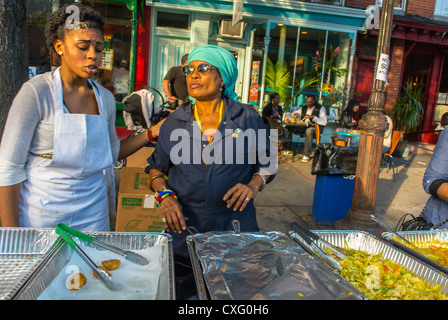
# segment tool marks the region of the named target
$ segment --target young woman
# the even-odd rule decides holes
[[[339,123],[340,127],[350,129],[357,126],[357,122],[354,119],[354,117],[359,108],[360,104],[359,100],[353,99],[351,100],[350,100],[345,110],[342,112]]]
[[[90,80],[100,68],[103,45],[104,24],[102,17],[95,10],[76,3],[80,14],[75,16],[74,24],[67,23],[72,12],[65,6],[50,15],[45,31],[48,47],[55,51],[61,63],[57,70],[37,76],[25,83],[13,101],[5,127],[0,149],[0,218],[2,227],[55,227],[57,223],[62,222],[80,230],[110,230],[109,221],[108,193],[104,171],[112,166],[114,162],[131,154],[149,142],[152,137],[158,134],[158,128],[150,128],[147,132],[119,142],[115,130],[115,102],[112,93]]]
[[[270,102],[263,108],[262,115],[263,120],[265,124],[269,124],[268,118],[276,119],[282,119],[282,113],[283,115],[282,107],[279,105],[281,98],[279,94],[275,92],[270,95]]]

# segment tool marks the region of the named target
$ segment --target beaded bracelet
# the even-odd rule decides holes
[[[158,189],[155,194],[155,203],[157,207],[160,207],[161,205],[161,201],[167,197],[170,196],[174,197],[177,201],[177,197],[175,193],[171,190],[164,186]]]

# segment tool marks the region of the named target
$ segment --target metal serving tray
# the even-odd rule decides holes
[[[125,250],[137,250],[144,249],[149,247],[162,246],[162,267],[158,285],[158,291],[156,295],[156,300],[175,300],[173,256],[172,239],[169,234],[151,233],[113,232],[84,232],[112,245],[116,246]],[[38,298],[64,268],[74,254],[74,250],[63,241],[62,238],[58,238],[57,247],[34,275],[20,290],[15,297],[16,300],[33,300]],[[80,245],[95,246],[79,239],[74,239]]]
[[[448,296],[448,278],[446,274],[441,273],[436,269],[429,265],[421,261],[392,245],[387,241],[376,237],[367,232],[354,230],[311,230],[315,233],[330,243],[339,247],[363,251],[372,254],[377,254],[383,251],[383,257],[391,260],[399,264],[427,283],[430,287],[436,284],[440,285],[440,293]],[[290,235],[296,239],[306,248],[311,251],[311,247],[296,233],[291,231]],[[321,249],[326,249],[322,245]]]
[[[0,300],[11,300],[39,268],[42,263],[48,259],[55,247],[55,243],[58,237],[54,232],[54,229],[20,228],[8,228],[4,227],[0,229]]]
[[[448,231],[440,231],[432,230],[434,231],[427,230],[429,231],[401,231],[397,233],[409,241],[413,243],[422,242],[426,241],[429,242],[437,240],[441,242],[445,242],[448,248]],[[390,232],[384,232],[382,235],[382,239],[383,238],[389,241],[392,245],[397,247],[415,257],[428,264],[447,275],[448,275],[448,267],[442,265],[434,261],[409,247],[393,239],[397,236]]]
[[[217,232],[199,233],[192,236],[187,236],[187,244],[189,251],[200,300],[234,300],[260,299],[264,300],[273,299],[352,299],[363,300],[364,296],[337,273],[327,268],[323,261],[307,252],[287,235],[280,232],[273,231],[264,233]]]

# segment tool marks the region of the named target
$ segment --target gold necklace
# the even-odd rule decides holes
[[[209,144],[212,142],[217,129],[215,129],[213,133],[205,135],[201,125],[201,120],[200,122],[199,116],[196,105],[194,107],[194,117],[197,122],[200,129],[206,138]],[[221,123],[223,112],[223,100],[221,100],[220,108],[219,113],[219,122],[217,123]],[[209,131],[210,129],[206,130]]]

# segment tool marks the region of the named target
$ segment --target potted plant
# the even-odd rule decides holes
[[[320,48],[317,52],[316,50],[316,55],[313,59],[312,77],[319,78],[324,77],[324,81],[322,91],[335,89],[331,84],[331,79],[333,74],[338,77],[344,76],[348,74],[348,70],[339,66],[335,66],[336,57],[340,52],[340,47],[333,48],[331,45],[327,47],[327,51],[325,57],[325,64],[323,67],[324,53],[324,47],[321,43]]]
[[[403,92],[400,97],[395,100],[391,116],[394,126],[394,130],[401,131],[400,140],[395,148],[394,154],[399,157],[403,156],[407,143],[407,141],[403,139],[404,134],[415,131],[419,126],[424,112],[421,100],[422,100],[422,87],[415,86],[409,81],[403,88]]]
[[[292,77],[286,62],[282,59],[278,59],[275,64],[267,57],[265,84],[271,90],[280,94],[281,100],[287,107],[284,111],[288,111],[290,105],[295,98],[306,88],[317,82],[318,78],[311,77],[311,73],[307,72],[295,77],[294,82],[294,91],[292,91]]]
[[[285,103],[288,98],[288,92],[291,86],[292,78],[287,65],[283,59],[279,58],[275,64],[267,57],[266,70],[266,74],[265,79],[266,87],[270,88],[273,92],[277,92],[281,98],[281,102]]]
[[[395,100],[392,113],[392,119],[394,124],[394,128],[400,131],[404,134],[415,131],[419,126],[424,112],[421,100],[422,98],[422,87],[414,86],[412,82],[408,82],[403,88],[403,92],[400,97]]]

